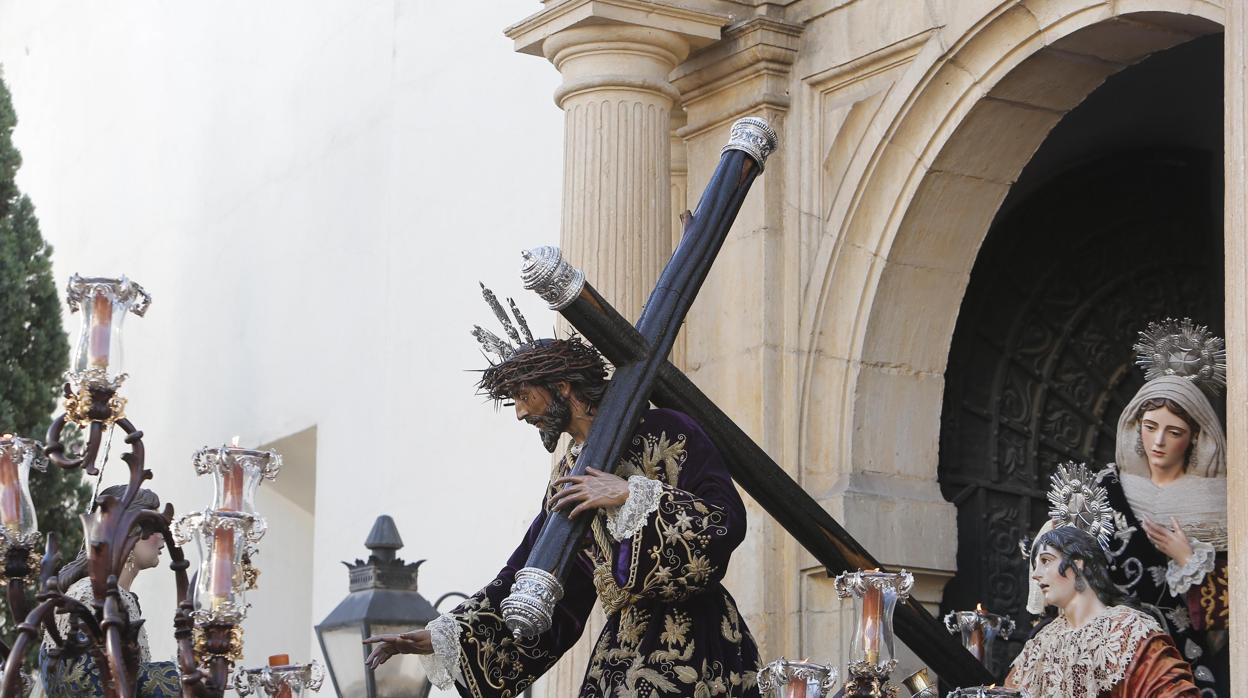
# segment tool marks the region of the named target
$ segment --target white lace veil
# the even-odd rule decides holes
[[[1145,456],[1138,452],[1139,436],[1139,423],[1135,415],[1141,405],[1149,399],[1167,398],[1179,404],[1201,427],[1186,475],[1202,477],[1226,477],[1226,441],[1223,429],[1217,415],[1206,396],[1191,380],[1175,376],[1162,376],[1145,383],[1124,410],[1118,422],[1115,459],[1120,471],[1150,478],[1150,470]]]

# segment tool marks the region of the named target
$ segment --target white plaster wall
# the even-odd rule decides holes
[[[262,3],[69,2],[0,0],[0,60],[20,118],[15,139],[25,158],[18,182],[36,203],[44,234],[55,245],[55,275],[127,273],[156,296],[148,317],[127,321],[128,414],[145,432],[155,489],[182,512],[206,506],[211,486],[194,478],[188,460],[193,449],[240,435],[245,446],[267,443],[316,426],[315,516],[278,494],[263,497],[272,533],[262,546],[260,605],[247,622],[247,664],[282,651],[299,660],[319,654],[311,629],[347,592],[343,561],[365,554],[362,544],[377,514],[393,514],[405,541],[404,558],[430,560],[421,568],[421,590],[431,601],[447,590],[473,591],[494,575],[522,533],[540,495],[550,464],[532,429],[495,412],[473,393],[474,372],[484,363],[467,331],[471,323],[493,323],[477,292],[478,278],[516,297],[536,330],[549,332],[554,317],[518,286],[518,250],[558,241],[563,117],[550,99],[559,75],[543,60],[515,55],[500,29],[539,7],[538,3],[498,0],[465,2],[278,0]],[[138,579],[156,656],[171,655],[172,584],[167,571]],[[290,612],[271,613],[266,600],[287,589]],[[113,462],[105,478],[120,479],[122,466]]]

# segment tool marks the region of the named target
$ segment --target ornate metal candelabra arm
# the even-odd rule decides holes
[[[868,662],[852,662],[847,666],[849,678],[844,687],[843,695],[847,698],[898,698],[900,694],[899,686],[889,682],[891,672]]]
[[[98,469],[95,464],[105,430],[124,417],[125,400],[117,395],[114,388],[85,386],[75,392],[69,381],[64,384],[65,411],[54,420],[47,432],[45,453],[51,462],[64,469],[83,468],[89,475],[98,475]],[[87,432],[85,449],[77,457],[66,455],[66,447],[62,440],[63,428],[71,421]]]

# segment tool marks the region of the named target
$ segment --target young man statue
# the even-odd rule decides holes
[[[1074,525],[1064,525],[1041,534],[1031,546],[1032,578],[1038,585],[1046,605],[1058,608],[1058,616],[1028,640],[1006,679],[1006,686],[1019,688],[1033,698],[1200,698],[1189,665],[1182,659],[1170,638],[1152,617],[1128,605],[1110,578],[1107,557],[1094,536]]]
[[[421,654],[433,683],[473,698],[517,696],[545,672],[578,640],[596,596],[609,617],[592,654],[579,694],[582,698],[639,696],[756,697],[757,649],[730,595],[721,584],[732,552],[746,535],[746,509],[713,444],[693,419],[674,410],[654,409],[645,413],[615,474],[590,469],[584,476],[569,476],[590,429],[607,386],[606,365],[597,351],[577,338],[534,340],[519,312],[514,326],[488,289],[484,294],[515,345],[477,327],[473,333],[496,358],[484,372],[478,389],[496,401],[514,405],[516,417],[538,428],[545,449],[553,453],[565,432],[572,444],[556,465],[530,529],[495,579],[466,601],[418,631],[368,638],[375,647],[366,662],[374,668],[398,652]],[[593,517],[591,530],[554,613],[552,629],[532,639],[514,639],[499,611],[548,516],[554,512]]]

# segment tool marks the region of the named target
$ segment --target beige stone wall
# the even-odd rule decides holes
[[[1154,52],[1217,30],[1223,22],[1221,4],[1196,0],[1134,0],[1110,3],[1087,0],[938,0],[931,2],[802,0],[786,3],[613,0],[548,1],[542,16],[598,13],[594,26],[628,26],[647,5],[646,23],[684,36],[691,51],[668,75],[680,110],[667,177],[692,208],[716,163],[730,123],[743,115],[762,115],[775,124],[783,142],[747,200],[687,323],[682,359],[691,377],[882,561],[917,572],[921,600],[935,603],[955,566],[955,508],[941,497],[936,482],[943,375],[956,318],[977,250],[1003,197],[1052,127],[1110,75]],[[849,628],[826,574],[752,502],[750,532],[727,579],[767,657],[804,656],[844,664]],[[565,208],[587,205],[587,189],[565,186]],[[718,25],[718,38],[708,41],[683,13],[694,13],[703,26]],[[565,218],[565,244],[578,245],[579,234]],[[554,695],[570,694],[570,684],[560,683]]]

